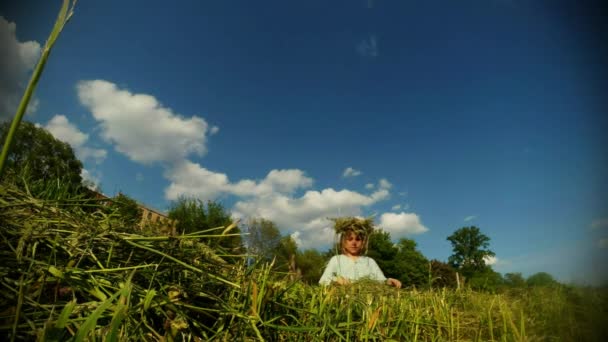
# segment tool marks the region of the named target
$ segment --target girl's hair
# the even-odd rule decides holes
[[[356,231],[353,229],[346,229],[340,234],[339,249],[340,253],[344,254],[344,244],[346,240],[347,240],[351,233],[354,234],[359,237],[363,240],[363,242],[361,250],[361,254],[365,254],[367,253],[369,237],[363,232],[361,231]]]

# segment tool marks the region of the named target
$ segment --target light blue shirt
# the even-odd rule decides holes
[[[323,274],[319,280],[319,284],[327,285],[334,281],[339,277],[342,277],[352,281],[358,280],[362,278],[368,278],[373,280],[384,281],[387,279],[375,261],[371,258],[364,256],[360,256],[354,260],[344,255],[338,255],[332,257],[328,263]]]

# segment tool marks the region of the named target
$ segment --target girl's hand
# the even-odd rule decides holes
[[[386,282],[388,285],[393,286],[397,288],[401,288],[402,285],[400,281],[396,279],[390,278],[388,278]]]
[[[335,281],[337,284],[341,285],[345,285],[350,284],[350,281],[347,279],[343,277],[337,277]]]

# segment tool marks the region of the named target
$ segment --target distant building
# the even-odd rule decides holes
[[[140,202],[136,202],[141,210],[141,217],[138,226],[140,229],[144,229],[147,225],[154,225],[158,228],[160,232],[170,236],[176,235],[176,231],[177,221],[169,218],[166,214],[161,212],[161,211],[150,208]],[[106,206],[111,203],[112,199],[104,194],[92,189],[95,199],[100,200],[100,204]]]
[[[138,226],[142,229],[148,225],[158,225],[161,232],[172,236],[176,235],[176,231],[177,221],[171,219],[165,214],[161,212],[147,207],[139,203],[138,204],[142,212],[141,219]]]

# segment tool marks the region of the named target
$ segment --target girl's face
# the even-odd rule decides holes
[[[342,246],[343,253],[348,256],[357,256],[361,253],[363,246],[364,240],[361,236],[356,234],[350,231],[347,236],[343,239]]]

